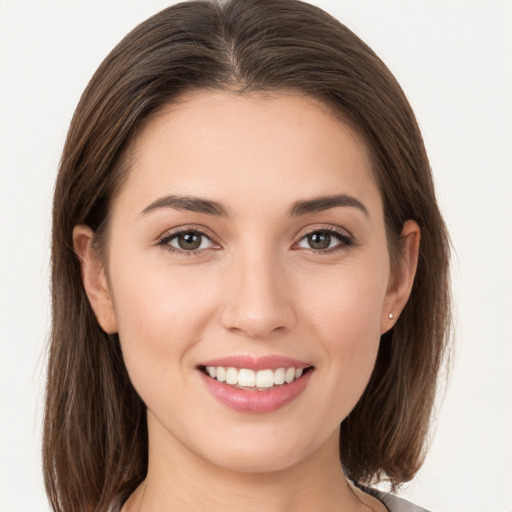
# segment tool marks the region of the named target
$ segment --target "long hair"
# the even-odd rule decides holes
[[[341,426],[340,455],[348,477],[361,484],[386,477],[395,485],[412,478],[422,463],[438,377],[446,351],[450,321],[449,244],[444,222],[438,209],[430,167],[416,119],[398,83],[376,54],[346,27],[320,9],[297,0],[230,0],[226,2],[202,1],[185,2],[167,8],[136,27],[109,54],[90,81],[74,114],[63,152],[54,195],[52,245],[52,329],[49,351],[43,448],[45,484],[53,511],[105,512],[114,503],[122,503],[146,476],[148,446],[145,405],[132,387],[124,365],[117,335],[108,336],[98,325],[83,288],[79,261],[73,249],[72,230],[76,224],[88,224],[100,238],[107,232],[110,206],[130,169],[125,157],[136,134],[152,115],[187,91],[203,89],[232,90],[241,94],[259,91],[293,91],[319,99],[361,136],[371,155],[373,172],[383,199],[387,238],[393,269],[400,258],[400,234],[405,220],[414,219],[421,227],[419,262],[411,296],[393,329],[382,336],[375,369],[363,396]]]

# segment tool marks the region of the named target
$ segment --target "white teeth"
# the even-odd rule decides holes
[[[239,370],[238,379],[238,383],[240,386],[249,387],[254,387],[256,384],[256,375],[254,371],[250,369],[241,369]]]
[[[239,373],[237,369],[232,367],[230,367],[226,369],[226,383],[229,384],[234,385],[238,383],[238,373]]]
[[[295,378],[295,368],[287,368],[285,372],[285,382],[287,383],[291,383]]]
[[[275,370],[267,369],[257,371],[243,368],[239,369],[232,367],[217,367],[209,366],[205,368],[208,375],[220,382],[225,382],[230,385],[239,386],[245,388],[250,388],[267,389],[287,383],[289,384],[303,375],[303,369],[291,367],[289,368],[280,368]]]
[[[274,373],[274,381],[275,385],[279,385],[284,384],[285,380],[285,368],[278,368]]]
[[[224,367],[218,367],[216,368],[216,372],[217,376],[216,377],[219,382],[224,382],[226,379],[226,371]]]
[[[256,387],[261,388],[271,388],[274,384],[274,371],[269,369],[267,370],[261,370],[257,372],[256,377]]]

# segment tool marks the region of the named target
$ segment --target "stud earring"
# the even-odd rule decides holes
[[[394,317],[393,313],[389,313],[388,317],[389,319],[393,319]]]

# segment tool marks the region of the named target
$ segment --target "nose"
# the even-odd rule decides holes
[[[227,281],[228,285],[224,297],[224,304],[221,316],[222,325],[231,332],[241,334],[251,338],[266,339],[277,333],[283,333],[289,330],[295,325],[297,318],[293,302],[292,292],[285,268],[276,256],[260,251],[258,253],[241,255],[234,260],[228,271],[229,275]]]

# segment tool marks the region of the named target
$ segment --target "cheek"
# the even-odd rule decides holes
[[[316,338],[321,344],[322,356],[320,360],[320,366],[327,369],[325,373],[325,389],[330,390],[326,395],[325,408],[333,407],[328,402],[328,396],[336,398],[338,407],[332,412],[335,422],[344,419],[355,405],[364,391],[373,370],[380,342],[380,317],[387,286],[386,273],[364,271],[354,268],[318,285],[318,290],[323,289],[323,293],[308,294],[307,316]]]
[[[380,319],[387,286],[386,275],[378,271],[372,272],[365,268],[350,267],[331,276],[319,277],[319,283],[309,282],[317,291],[305,296],[306,306],[304,312],[311,320],[322,334],[322,338],[333,344],[332,350],[342,346],[362,349],[367,342],[377,343],[380,338]]]
[[[137,265],[136,260],[129,264],[126,257],[124,262],[112,272],[112,282],[115,312],[119,329],[119,336],[126,366],[136,389],[143,382],[183,378],[183,366],[187,364],[187,356],[191,348],[198,343],[205,325],[210,317],[212,289],[204,290],[204,280],[197,275],[192,279],[190,273],[177,271],[172,266],[143,264]]]

